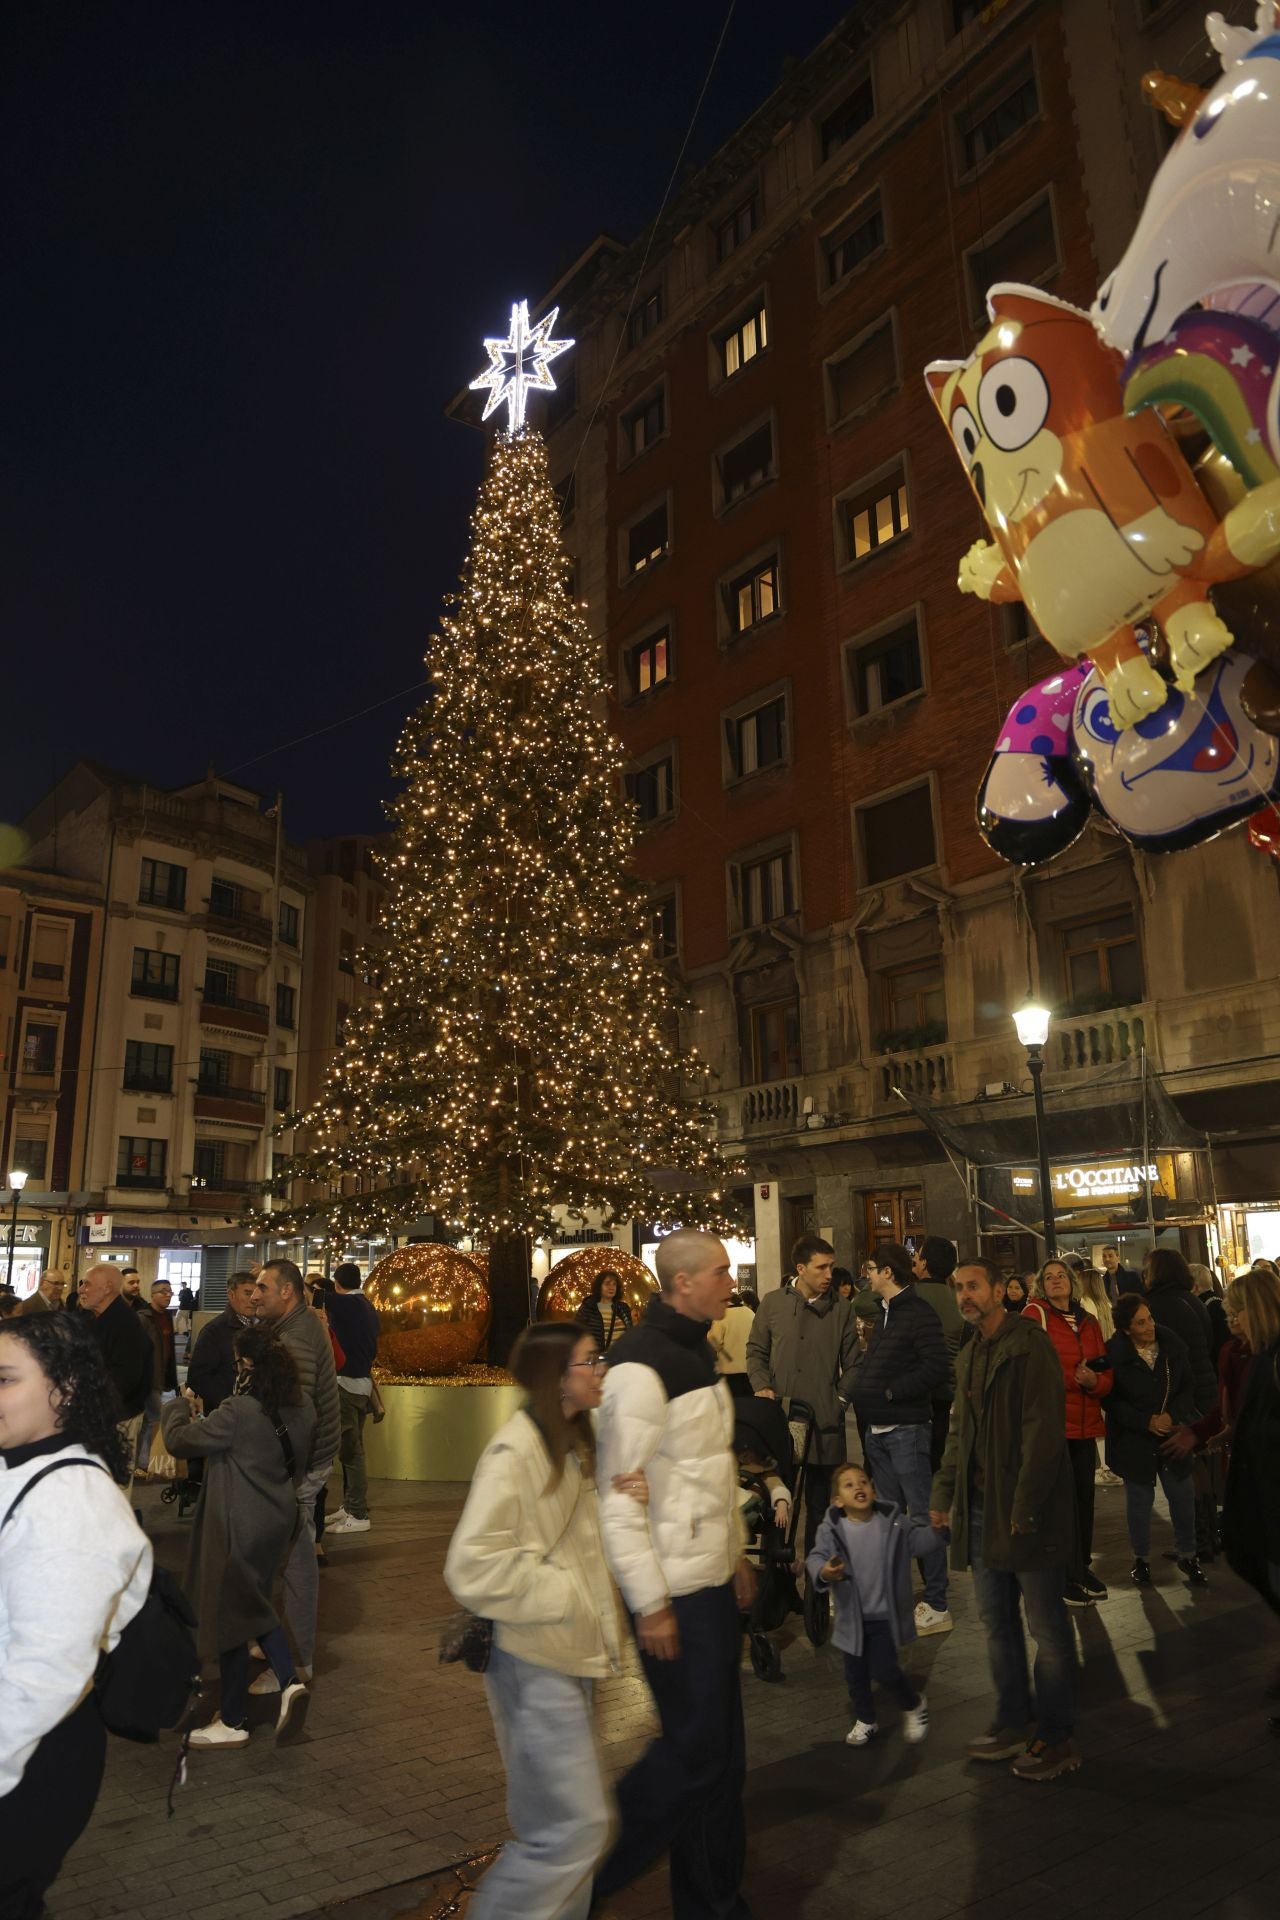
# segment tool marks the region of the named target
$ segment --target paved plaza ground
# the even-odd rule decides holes
[[[953,1581],[954,1632],[916,1644],[906,1664],[927,1686],[934,1726],[923,1747],[903,1746],[896,1707],[885,1706],[880,1744],[858,1752],[843,1745],[850,1718],[833,1649],[814,1653],[801,1636],[785,1649],[785,1682],[768,1687],[744,1671],[748,1740],[748,1891],[757,1920],[915,1920],[1159,1916],[1159,1920],[1274,1920],[1280,1909],[1280,1743],[1268,1734],[1261,1690],[1280,1664],[1280,1626],[1225,1569],[1212,1569],[1209,1591],[1191,1594],[1159,1549],[1171,1543],[1157,1525],[1154,1590],[1129,1588],[1120,1491],[1099,1490],[1099,1568],[1114,1597],[1074,1619],[1082,1657],[1079,1774],[1038,1787],[963,1760],[964,1742],[989,1721],[991,1694],[967,1576]],[[272,1920],[339,1911],[339,1920],[428,1920],[458,1884],[450,1868],[503,1838],[504,1784],[479,1678],[435,1662],[440,1621],[452,1608],[439,1574],[463,1488],[374,1483],[375,1531],[334,1541],[322,1586],[322,1628],[315,1695],[304,1741],[277,1751],[265,1721],[247,1751],[195,1756],[170,1821],[163,1804],[176,1742],[145,1749],[113,1740],[99,1808],[48,1902],[53,1919]],[[651,1726],[643,1681],[632,1671],[601,1689],[599,1726],[608,1768],[617,1773],[642,1746]],[[162,1559],[180,1566],[187,1530],[149,1487],[140,1497]],[[619,1920],[669,1914],[664,1874],[657,1871],[613,1904]]]

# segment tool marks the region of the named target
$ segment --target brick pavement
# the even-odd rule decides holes
[[[990,1689],[966,1578],[954,1582],[955,1632],[917,1644],[907,1663],[927,1683],[934,1727],[924,1747],[905,1748],[889,1707],[881,1744],[852,1752],[837,1656],[797,1641],[786,1650],[786,1682],[766,1687],[747,1672],[749,1888],[757,1920],[819,1920],[855,1912],[859,1920],[947,1920],[952,1914],[995,1920],[1032,1910],[1037,1918],[1271,1920],[1280,1909],[1279,1744],[1266,1733],[1259,1688],[1280,1660],[1280,1630],[1262,1607],[1226,1570],[1215,1570],[1209,1592],[1192,1595],[1162,1559],[1149,1594],[1129,1590],[1120,1494],[1099,1491],[1100,1569],[1114,1597],[1075,1620],[1084,1659],[1080,1735],[1087,1766],[1068,1780],[1037,1788],[963,1761],[963,1743],[989,1718]],[[323,1585],[318,1681],[305,1741],[278,1752],[264,1726],[242,1753],[195,1756],[172,1822],[163,1807],[174,1742],[154,1750],[113,1741],[98,1811],[48,1902],[53,1919],[276,1920],[339,1911],[334,1920],[397,1920],[430,1914],[456,1882],[438,1871],[502,1838],[504,1789],[479,1680],[435,1663],[439,1621],[451,1608],[439,1574],[461,1489],[387,1482],[375,1486],[375,1532],[334,1541]],[[599,1730],[609,1770],[621,1771],[649,1735],[644,1685],[633,1670],[602,1689]],[[616,1901],[617,1920],[654,1920],[670,1911],[660,1872]],[[142,1496],[162,1559],[179,1565],[186,1531],[148,1488]]]

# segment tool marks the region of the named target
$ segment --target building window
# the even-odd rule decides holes
[[[139,903],[181,910],[185,907],[185,895],[187,872],[184,867],[158,860],[142,858],[140,870]]]
[[[224,1190],[226,1149],[223,1142],[197,1140],[194,1144],[192,1188]]]
[[[974,172],[996,154],[1039,114],[1039,98],[1032,58],[1029,50],[993,90],[975,105],[957,116],[956,124],[960,145],[962,172]]]
[[[801,1064],[799,1007],[795,999],[753,1007],[750,1011],[751,1065],[752,1079],[759,1084],[801,1074]]]
[[[1144,979],[1138,934],[1132,910],[1124,910],[1062,929],[1065,980],[1072,1012],[1085,1012],[1105,1006],[1132,1005],[1144,999]]]
[[[833,425],[866,411],[899,385],[898,363],[892,318],[887,316],[826,365],[829,421]]]
[[[726,718],[724,724],[727,755],[732,778],[739,779],[784,763],[788,757],[787,701],[784,693],[747,712]]]
[[[820,132],[822,158],[823,163],[855,136],[874,117],[874,99],[871,78],[869,72],[821,123]]]
[[[233,882],[216,878],[211,881],[211,887],[208,905],[210,913],[222,918],[233,919],[239,916],[245,905],[245,890]]]
[[[840,500],[838,506],[842,566],[854,565],[910,531],[911,523],[908,492],[904,468],[900,463],[879,478]]]
[[[45,1186],[48,1151],[48,1136],[46,1132],[27,1131],[19,1128],[11,1145],[9,1163],[13,1169],[27,1173],[29,1187],[33,1190],[43,1191]]]
[[[778,564],[776,556],[770,556],[727,582],[722,591],[725,612],[729,633],[735,635],[745,633],[773,617],[780,610]]]
[[[238,998],[239,970],[235,963],[211,958],[206,961],[205,976],[202,998],[208,1005],[233,1005]]]
[[[638,808],[641,825],[647,825],[669,816],[675,809],[674,755],[668,753],[629,773],[626,777],[626,789],[629,797]]]
[[[295,1026],[296,991],[292,986],[277,982],[275,993],[275,1011],[277,1025],[291,1029]]]
[[[668,628],[664,627],[649,634],[629,648],[626,657],[626,685],[629,697],[638,697],[667,682],[670,674],[670,634]]]
[[[126,1041],[126,1053],[123,1084],[124,1090],[148,1093],[168,1093],[172,1091],[173,1046],[130,1039]]]
[[[662,288],[658,286],[639,296],[631,312],[628,324],[629,346],[634,349],[659,326],[663,316]]]
[[[674,893],[652,902],[650,910],[650,943],[653,956],[660,961],[671,960],[678,958],[678,935],[677,902]]]
[[[823,239],[822,245],[825,268],[825,284],[831,288],[846,278],[885,245],[885,224],[881,198],[879,192],[859,205],[844,223]]]
[[[152,950],[134,948],[133,953],[130,993],[137,996],[176,1002],[179,994],[179,956]]]
[[[792,913],[795,909],[793,858],[790,849],[783,849],[761,857],[740,863],[732,871],[739,924],[744,928],[760,927]]]
[[[280,941],[296,949],[299,944],[300,914],[297,906],[287,902],[280,902],[278,914],[278,930]]]
[[[633,460],[649,448],[666,433],[666,396],[664,387],[658,386],[623,414],[622,419],[624,460]]]
[[[30,980],[61,984],[66,979],[71,929],[67,922],[53,922],[37,920],[33,926],[29,972]]]
[[[228,1050],[201,1047],[200,1053],[198,1086],[201,1091],[219,1092],[232,1085],[232,1053]]]
[[[851,709],[854,716],[860,718],[880,712],[920,692],[924,686],[921,641],[917,614],[912,613],[889,628],[850,643],[845,652]]]
[[[1011,652],[1039,643],[1042,637],[1031,616],[1029,609],[1023,601],[1017,600],[1002,605],[998,610],[1002,642],[1005,649]]]
[[[666,556],[669,549],[668,505],[665,500],[628,528],[626,539],[627,573],[633,577]]]
[[[1009,283],[1038,286],[1055,277],[1060,261],[1050,195],[1046,193],[997,231],[995,237],[969,251],[967,258],[974,315],[984,313],[988,287]]]
[[[21,1070],[24,1077],[51,1078],[57,1073],[60,1025],[28,1019],[23,1031],[22,1060]]]
[[[339,971],[349,974],[354,974],[356,970],[355,957],[355,936],[349,932],[343,931],[340,936],[340,947],[337,963]]]
[[[566,367],[561,360],[562,371],[558,370],[555,390],[542,396],[543,408],[544,434],[548,436],[567,420],[576,410],[578,397],[576,365],[572,362]]]
[[[576,474],[572,472],[563,481],[553,484],[553,489],[558,505],[561,524],[567,527],[572,521],[576,508]]]
[[[719,504],[722,509],[731,506],[775,477],[772,421],[766,421],[716,455],[716,464]]]
[[[277,1066],[273,1071],[273,1107],[276,1112],[288,1112],[292,1105],[292,1085],[293,1075],[290,1069]]]
[[[893,796],[856,807],[855,812],[861,848],[863,875],[867,885],[879,884],[935,865],[937,859],[930,784],[926,781]]]
[[[343,1044],[351,1011],[350,1004],[339,1001],[336,1008],[334,1040],[334,1045],[340,1048]]]
[[[758,218],[758,198],[753,192],[728,214],[714,224],[714,233],[717,262],[722,263],[745,244],[756,229]]]
[[[769,345],[767,311],[762,297],[748,313],[728,329],[717,335],[718,356],[723,377],[726,381],[757,357]]]
[[[167,1144],[166,1140],[135,1136],[121,1136],[118,1141],[116,1185],[160,1189],[164,1187],[166,1174]]]
[[[896,1046],[937,1044],[946,1038],[946,1005],[943,967],[940,958],[923,963],[893,969],[881,974],[881,996],[884,1030],[877,1035],[878,1050],[883,1051]]]

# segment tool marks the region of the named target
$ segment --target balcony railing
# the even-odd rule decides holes
[[[191,1191],[212,1194],[240,1194],[252,1192],[263,1183],[243,1178],[211,1174],[193,1174],[191,1178]]]
[[[1135,1007],[1079,1016],[1063,1015],[1056,1017],[1050,1032],[1048,1051],[1050,1067],[1067,1073],[1136,1061],[1147,1043],[1148,1025],[1143,1012]]]
[[[112,1184],[117,1188],[126,1189],[141,1189],[157,1191],[164,1190],[167,1176],[163,1173],[117,1173]]]
[[[222,1027],[228,1031],[265,1036],[269,1030],[269,1009],[267,1004],[233,997],[211,999],[202,994],[200,1016],[202,1024]]]
[[[798,1123],[801,1105],[799,1083],[794,1080],[760,1085],[748,1089],[742,1098],[740,1123],[743,1133],[792,1127]]]
[[[265,1092],[252,1087],[235,1085],[207,1076],[199,1076],[196,1083],[197,1094],[260,1107],[265,1106]]]
[[[270,919],[251,911],[243,910],[229,902],[210,900],[206,901],[207,915],[211,930],[245,938],[254,944],[270,947],[273,935],[273,924]]]
[[[923,1052],[890,1055],[881,1061],[877,1073],[880,1096],[883,1101],[901,1105],[894,1099],[897,1089],[927,1100],[946,1095],[952,1090],[953,1075],[947,1054],[934,1048]]]

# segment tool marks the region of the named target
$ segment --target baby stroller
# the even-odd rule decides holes
[[[749,1636],[752,1670],[765,1682],[782,1679],[782,1652],[769,1636],[794,1613],[803,1616],[806,1632],[815,1648],[824,1643],[830,1621],[827,1596],[810,1590],[807,1580],[802,1600],[793,1571],[801,1503],[797,1493],[814,1440],[815,1422],[811,1408],[793,1400],[790,1405],[790,1419],[805,1421],[802,1455],[797,1469],[787,1412],[779,1401],[759,1397],[735,1401],[734,1451],[739,1460],[739,1482],[748,1534],[747,1556],[759,1570],[755,1598],[743,1621]],[[790,1519],[785,1529],[775,1520],[773,1480],[781,1480],[791,1498]]]

